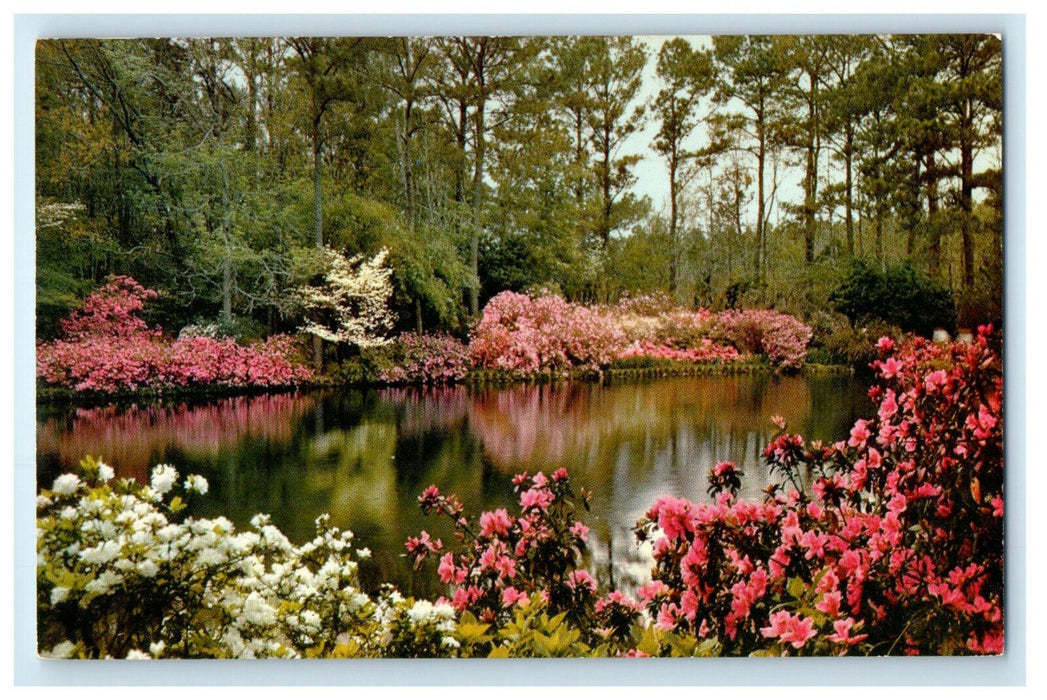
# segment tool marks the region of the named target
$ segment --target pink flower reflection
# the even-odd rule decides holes
[[[63,466],[74,467],[86,455],[100,456],[116,468],[118,476],[146,481],[157,454],[173,448],[188,453],[212,453],[229,448],[248,437],[260,438],[272,443],[284,443],[291,439],[295,423],[316,406],[316,395],[287,393],[225,398],[206,405],[190,406],[183,404],[168,406],[77,408],[70,416],[45,420],[38,428],[38,452],[56,454]]]

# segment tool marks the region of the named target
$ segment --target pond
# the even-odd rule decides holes
[[[42,406],[38,409],[38,480],[48,486],[59,473],[75,469],[83,455],[100,456],[121,475],[147,482],[151,466],[166,461],[184,474],[197,473],[207,477],[211,491],[191,506],[194,514],[227,517],[243,529],[255,513],[264,512],[297,544],[312,537],[316,516],[330,512],[333,524],[356,532],[356,547],[370,547],[374,557],[360,568],[365,585],[394,581],[405,594],[438,595],[444,592],[431,573],[414,573],[403,555],[405,539],[425,528],[448,543],[453,539],[445,523],[421,514],[416,498],[430,483],[458,496],[469,512],[512,506],[511,478],[517,472],[568,468],[574,484],[593,492],[591,511],[582,518],[590,527],[591,568],[607,583],[629,587],[644,578],[651,564],[630,530],[659,496],[668,494],[706,501],[706,473],[717,461],[732,460],[745,471],[741,496],[757,500],[771,479],[760,454],[776,430],[770,417],[783,415],[791,431],[828,442],[845,438],[855,419],[872,413],[864,382],[851,376],[780,377],[758,376],[670,378],[616,385],[572,383],[485,388],[458,387],[327,391],[246,396],[199,402],[177,402],[85,408]]]

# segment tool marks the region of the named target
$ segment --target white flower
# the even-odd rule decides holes
[[[42,653],[43,656],[62,659],[70,658],[76,646],[73,642],[67,640],[60,643],[47,652]]]
[[[141,546],[150,543],[153,538],[152,532],[144,531],[136,531],[131,535],[130,540],[132,544]]]
[[[72,520],[76,519],[77,515],[77,511],[73,506],[68,506],[63,508],[59,514],[60,519],[68,520]]]
[[[372,554],[370,549],[365,547],[366,548],[357,549],[355,552],[357,559],[366,559],[370,558]]]
[[[306,610],[302,612],[300,620],[303,627],[304,628],[315,631],[319,630],[321,619],[319,615],[314,611],[310,610]]]
[[[106,563],[116,558],[121,552],[121,547],[117,542],[107,541],[99,544],[93,547],[82,550],[79,555],[81,560],[85,563],[91,565],[98,565]]]
[[[43,509],[51,505],[52,503],[51,499],[46,497],[47,496],[38,495],[36,499],[36,506],[38,510]]]
[[[132,648],[127,654],[125,658],[128,660],[150,660],[152,657],[148,654],[138,650]]]
[[[109,592],[115,586],[123,582],[124,577],[121,575],[109,570],[105,570],[100,573],[85,586],[84,590],[89,593],[96,593],[99,595],[103,595]]]
[[[70,590],[66,587],[56,586],[52,589],[50,598],[51,600],[51,605],[55,605],[65,601],[68,597]]]
[[[165,642],[161,641],[150,644],[149,650],[151,654],[154,658],[159,658],[165,648]]]
[[[107,482],[113,478],[115,474],[114,469],[106,463],[99,461],[98,464],[98,478],[103,482]]]
[[[137,571],[143,576],[147,578],[152,578],[158,571],[158,567],[156,563],[151,560],[147,559],[137,563]]]
[[[271,625],[275,623],[276,619],[276,610],[265,602],[257,592],[251,592],[245,601],[242,612],[243,616],[249,623],[261,626]]]
[[[199,552],[197,559],[197,563],[201,566],[211,566],[223,564],[227,561],[226,555],[217,549],[209,547]]]
[[[169,491],[177,480],[178,476],[178,472],[171,466],[166,464],[160,464],[154,468],[151,476],[150,485],[153,491],[162,496]]]
[[[186,490],[203,495],[207,493],[209,488],[209,484],[205,477],[193,474],[187,477],[184,485]]]
[[[52,487],[53,492],[60,495],[71,495],[76,492],[81,484],[80,478],[74,474],[63,474],[56,478]]]
[[[159,541],[164,543],[171,542],[182,534],[182,527],[175,524],[170,524],[160,528],[156,533],[156,537]]]
[[[432,615],[433,611],[433,605],[430,601],[424,600],[418,600],[407,613],[412,622],[416,624],[424,621]]]

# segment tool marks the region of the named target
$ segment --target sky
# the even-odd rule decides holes
[[[633,168],[637,179],[631,190],[636,194],[649,197],[655,212],[668,211],[669,186],[667,165],[664,159],[650,147],[658,130],[658,121],[654,118],[649,118],[644,129],[632,135],[622,147],[622,153],[641,155],[641,161]],[[648,61],[643,74],[643,83],[633,104],[651,103],[661,87],[656,71],[658,51],[665,42],[674,37],[661,35],[657,36],[636,36],[637,41],[645,46],[649,51]],[[781,173],[776,201],[799,201],[802,197],[801,179],[802,175],[797,168],[784,168]],[[693,148],[705,145],[708,141],[704,125],[700,124],[687,142],[687,146]],[[712,49],[712,37],[707,35],[689,35],[684,36],[695,48]],[[700,99],[698,110],[705,115],[710,111],[710,99]],[[776,205],[771,213],[770,220],[776,224],[779,210]],[[750,217],[755,218],[755,201],[750,204]],[[768,185],[770,175],[768,170]]]

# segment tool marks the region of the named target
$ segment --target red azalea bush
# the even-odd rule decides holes
[[[612,650],[619,650],[640,618],[641,606],[617,590],[598,596],[596,580],[582,565],[589,528],[576,518],[576,497],[586,504],[590,495],[583,490],[576,495],[565,468],[551,475],[519,473],[513,480],[519,511],[511,515],[506,508],[482,513],[477,519],[466,515],[462,504],[453,496],[444,496],[432,485],[418,498],[424,513],[447,516],[454,524],[456,538],[461,544],[456,551],[445,551],[443,543],[425,531],[405,543],[417,569],[430,557],[439,557],[438,576],[451,590],[450,602],[459,614],[467,613],[477,620],[497,628],[510,624],[521,610],[537,607],[551,615],[562,615],[587,644],[613,644]]]
[[[381,381],[392,383],[418,383],[427,384],[450,383],[462,380],[466,375],[470,366],[469,348],[457,338],[443,333],[426,334],[404,333],[395,341],[394,346],[405,356],[403,361],[392,369],[384,370],[380,375]]]
[[[709,506],[667,496],[650,509],[638,533],[653,540],[656,564],[653,582],[639,591],[641,599],[660,627],[720,641],[726,653],[746,654],[763,649],[782,654],[937,654],[1002,652],[1003,545],[1002,376],[999,356],[991,348],[985,331],[971,345],[932,345],[918,339],[894,353],[891,340],[881,341],[884,358],[873,365],[881,382],[869,392],[880,403],[876,418],[857,421],[848,440],[832,446],[806,445],[801,437],[781,433],[764,453],[769,463],[791,486],[785,491],[775,490],[758,505],[737,500],[733,465],[721,464],[713,472],[715,503]],[[799,488],[803,474],[812,474],[810,493]]]
[[[876,417],[856,422],[848,440],[827,447],[781,431],[764,454],[785,485],[771,487],[762,503],[737,500],[741,474],[732,463],[723,462],[709,471],[711,505],[665,495],[656,502],[637,526],[638,539],[652,543],[655,564],[651,581],[639,588],[636,601],[616,590],[600,597],[595,580],[580,566],[587,529],[575,516],[567,471],[514,478],[520,515],[498,509],[471,520],[457,501],[430,487],[420,498],[423,510],[449,516],[463,545],[456,551],[444,551],[443,543],[424,532],[406,545],[418,566],[431,555],[440,556],[439,576],[450,588],[454,608],[491,625],[508,624],[516,607],[537,602],[567,615],[587,643],[610,644],[603,650],[628,655],[665,654],[715,649],[722,654],[994,654],[1003,652],[1003,551],[1002,370],[999,355],[989,344],[990,329],[981,329],[973,344],[935,345],[918,339],[897,350],[888,338],[878,345],[884,357],[873,365],[880,381],[869,393],[879,403]]]
[[[80,391],[91,390],[109,392],[163,386],[215,385],[244,387],[290,385],[309,378],[312,374],[307,368],[292,361],[293,349],[291,340],[285,336],[274,336],[263,342],[250,346],[241,345],[230,339],[190,336],[172,341],[164,337],[161,329],[148,327],[140,315],[145,303],[157,294],[129,277],[111,276],[105,285],[89,296],[83,307],[62,322],[63,337],[55,341],[39,343],[37,347],[37,376],[46,382]]]
[[[803,366],[813,331],[793,316],[769,309],[750,309],[746,310],[730,310],[720,313],[716,319],[713,336],[722,338],[743,352],[766,355],[771,364],[782,369],[796,370]]]

